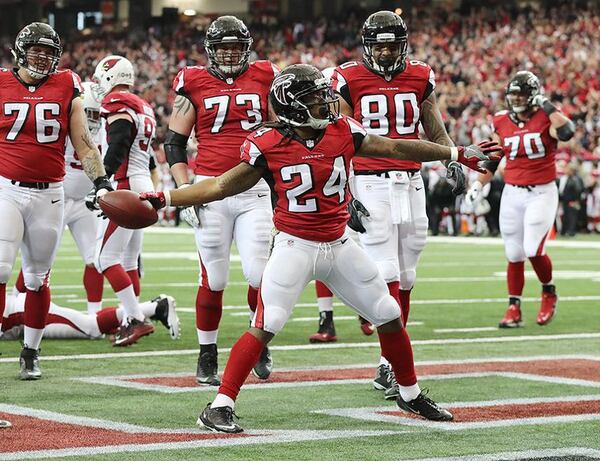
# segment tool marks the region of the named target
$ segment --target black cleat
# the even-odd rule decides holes
[[[151,300],[157,303],[155,314],[149,318],[154,321],[160,321],[169,331],[170,336],[174,340],[179,339],[180,335],[180,323],[176,311],[176,303],[174,298],[166,294],[162,294],[158,297]]]
[[[373,381],[373,387],[377,390],[387,390],[393,385],[394,381],[394,375],[392,370],[390,366],[385,364],[380,364],[377,369],[376,375]]]
[[[20,380],[37,380],[41,378],[41,371],[39,365],[39,351],[35,349],[24,347],[21,352],[20,357]]]
[[[262,352],[258,361],[255,365],[252,370],[252,374],[259,379],[264,380],[268,379],[272,371],[273,365],[271,354],[267,346],[265,346]]]
[[[425,389],[413,400],[406,402],[399,395],[396,401],[399,408],[407,412],[415,414],[432,421],[453,421],[453,415],[448,411],[440,407],[432,400],[425,395],[429,392]]]
[[[232,408],[227,406],[214,408],[211,408],[211,403],[209,403],[198,417],[197,424],[208,429],[209,430],[214,432],[235,433],[243,432],[243,430],[234,420],[234,416],[237,418]]]
[[[198,384],[216,386],[220,386],[220,380],[218,376],[217,348],[217,344],[210,344],[206,345],[201,345],[200,353],[198,358],[196,378]]]
[[[400,395],[399,386],[396,381],[394,376],[392,384],[389,388],[385,390],[384,395],[384,399],[387,400],[396,400]]]

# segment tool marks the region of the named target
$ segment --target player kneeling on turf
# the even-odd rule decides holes
[[[274,79],[268,98],[279,121],[256,131],[248,136],[242,147],[241,163],[224,174],[179,190],[140,194],[140,198],[151,202],[155,208],[203,204],[245,191],[265,176],[271,184],[275,200],[274,224],[277,231],[271,255],[262,278],[258,307],[250,329],[233,345],[217,397],[201,413],[197,423],[211,430],[223,432],[241,432],[242,428],[233,421],[234,402],[243,384],[266,344],[282,329],[305,286],[312,280],[321,280],[344,302],[377,327],[382,352],[392,365],[401,390],[397,402],[401,408],[433,420],[451,420],[453,416],[424,395],[417,384],[409,336],[402,324],[399,305],[390,294],[374,262],[346,234],[348,190],[346,186],[351,158],[355,156],[379,156],[424,161],[453,159],[473,168],[501,149],[496,143],[486,142],[473,146],[452,148],[416,140],[395,140],[367,134],[361,125],[350,117],[338,115],[338,104],[328,80],[315,67],[308,65],[291,65]]]

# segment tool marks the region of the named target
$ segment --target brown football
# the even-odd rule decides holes
[[[119,226],[129,229],[139,229],[147,227],[157,222],[158,216],[156,211],[148,201],[139,199],[139,194],[130,190],[115,190],[107,193],[99,199],[99,205],[104,214],[112,221]]]

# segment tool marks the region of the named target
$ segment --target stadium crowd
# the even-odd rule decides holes
[[[457,144],[469,144],[489,137],[491,116],[504,107],[504,89],[510,75],[520,69],[527,69],[542,77],[546,92],[578,126],[572,141],[560,144],[558,154],[560,205],[558,224],[561,232],[571,235],[580,230],[600,232],[600,7],[596,1],[567,9],[556,6],[543,10],[496,8],[492,9],[480,8],[465,14],[455,11],[428,10],[426,15],[416,7],[406,19],[409,30],[410,57],[428,62],[436,73],[438,102],[451,136]],[[99,58],[111,53],[123,54],[137,66],[137,92],[154,106],[158,120],[156,152],[165,186],[171,182],[160,145],[165,133],[174,95],[170,89],[173,78],[182,66],[206,63],[202,40],[210,18],[197,17],[174,28],[155,26],[143,31],[85,33],[66,40],[61,66],[72,69],[85,80],[90,79]],[[353,11],[347,18],[283,24],[270,17],[249,18],[248,25],[254,36],[253,59],[269,59],[280,67],[295,63],[308,63],[324,68],[362,57],[359,31],[366,13]],[[465,207],[462,200],[451,197],[443,173],[434,165],[428,169],[430,223],[434,234],[441,230],[451,234],[497,232],[497,204],[502,186],[501,176],[492,185],[485,204],[479,210]],[[0,59],[3,67],[11,66],[9,46],[5,45]]]

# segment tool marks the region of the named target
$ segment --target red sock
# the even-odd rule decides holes
[[[400,308],[402,312],[402,306],[399,295],[400,293],[400,285],[399,281],[395,281],[391,282],[387,283],[388,290],[390,294],[396,301],[400,307]],[[402,314],[402,320],[404,325],[407,323],[404,319],[403,311]]]
[[[103,272],[103,275],[106,277],[115,293],[119,292],[127,287],[132,284],[131,280],[127,273],[119,263],[110,267]]]
[[[515,296],[520,297],[522,294],[525,282],[524,271],[524,261],[517,262],[509,262],[507,269],[507,278],[508,292],[509,296]]]
[[[101,333],[108,334],[113,332],[119,328],[120,324],[116,312],[117,308],[113,307],[109,307],[101,310],[96,313],[96,318],[99,330]]]
[[[42,329],[46,326],[46,321],[50,305],[50,291],[49,287],[44,285],[37,291],[26,290],[24,322],[26,327],[38,329]]]
[[[24,278],[22,270],[21,270],[18,275],[17,279],[15,283],[15,287],[19,293],[25,293],[26,291],[25,283],[24,282]]]
[[[400,304],[402,312],[402,317],[405,326],[408,322],[410,310],[410,300],[411,290],[404,290],[400,289],[399,294]]]
[[[233,346],[223,374],[222,381],[218,392],[228,396],[235,401],[241,388],[250,373],[254,365],[256,364],[265,345],[249,332],[245,332]]]
[[[257,307],[258,299],[258,289],[251,286],[249,286],[248,289],[247,296],[247,300],[249,307],[252,312],[255,312]]]
[[[129,277],[133,286],[135,296],[139,297],[140,295],[141,290],[140,283],[139,273],[137,269],[132,270],[126,272]]]
[[[84,271],[83,282],[84,287],[87,295],[87,302],[101,302],[103,294],[103,275],[96,270],[95,267],[90,266],[86,266]]]
[[[392,366],[398,384],[402,386],[411,386],[417,383],[416,373],[415,371],[412,347],[406,329],[402,328],[400,331],[391,333],[378,333],[382,354]]]
[[[5,309],[6,298],[5,293],[6,295],[6,284],[2,283],[4,284],[0,284],[0,323],[2,323],[3,314]]]
[[[223,300],[223,291],[212,291],[201,285],[198,290],[196,301],[196,328],[203,331],[213,331],[218,329],[222,313]]]
[[[549,284],[552,280],[552,263],[548,255],[539,256],[531,257],[529,259],[539,279],[542,284]]]
[[[316,292],[317,298],[322,298],[333,297],[333,293],[329,289],[323,282],[317,280],[315,283]]]

